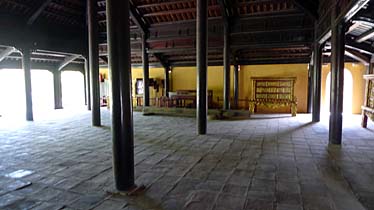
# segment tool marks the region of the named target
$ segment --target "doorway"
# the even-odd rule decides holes
[[[343,103],[343,114],[349,114],[349,115],[353,113],[352,107],[353,105],[353,79],[352,74],[349,70],[345,69],[344,70],[344,76]],[[329,113],[330,111],[330,100],[331,72],[329,72],[326,79],[325,99],[324,110],[324,112]]]

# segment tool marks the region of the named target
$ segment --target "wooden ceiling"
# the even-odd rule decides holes
[[[222,65],[223,53],[223,16],[229,17],[231,32],[230,38],[233,60],[241,64],[292,63],[309,63],[311,55],[311,50],[314,34],[314,18],[318,18],[320,5],[314,0],[207,0],[209,5],[209,44],[209,50],[208,57],[210,65]],[[87,48],[86,33],[86,9],[85,0],[1,0],[0,5],[0,30],[11,29],[19,34],[27,29],[28,36],[39,38],[34,43],[36,50],[33,56],[34,61],[58,64],[75,54],[80,54],[78,48]],[[141,65],[141,45],[142,33],[148,34],[147,42],[151,65],[189,66],[196,65],[196,0],[130,0],[130,11],[132,60],[133,65]],[[374,38],[365,36],[373,29],[373,0],[349,22],[352,26],[348,34],[353,49],[363,46],[372,51]],[[98,22],[100,30],[100,64],[105,65],[107,58],[106,33],[106,0],[98,0]],[[25,33],[14,38],[16,42],[6,43],[0,34],[0,44],[19,48],[16,44],[25,37]],[[5,60],[18,60],[21,54],[13,51]],[[74,61],[78,63],[84,62],[80,57]],[[11,40],[13,34],[9,33],[8,37],[3,38]],[[66,53],[45,53],[49,51],[57,51]],[[0,46],[0,53],[8,48]]]

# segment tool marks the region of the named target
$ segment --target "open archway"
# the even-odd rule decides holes
[[[62,99],[63,107],[66,108],[71,109],[80,108],[84,107],[85,103],[84,86],[84,76],[81,72],[77,71],[62,71],[61,75],[62,91]]]
[[[353,98],[353,79],[352,74],[349,70],[345,69],[344,70],[344,76],[343,105],[343,114],[352,114]],[[325,99],[324,110],[324,112],[329,113],[330,111],[330,98],[331,78],[331,72],[329,72],[326,79]]]
[[[25,115],[25,90],[24,73],[22,69],[2,69],[0,72],[0,115],[9,119],[23,119]],[[31,70],[32,98],[33,106],[33,110],[36,117],[41,117],[48,114],[53,109],[54,105],[53,81],[53,77],[52,73],[46,70]]]

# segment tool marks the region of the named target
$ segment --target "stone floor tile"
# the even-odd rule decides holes
[[[216,210],[233,210],[242,209],[245,203],[245,197],[243,196],[237,197],[239,196],[233,196],[229,194],[220,194],[214,208]]]
[[[94,207],[100,203],[103,202],[106,196],[104,195],[96,194],[92,194],[90,195],[84,195],[80,197],[74,202],[69,205],[68,206],[72,208],[81,210],[93,208]]]
[[[274,206],[273,202],[267,201],[268,200],[251,199],[247,199],[246,202],[244,210],[273,210]]]
[[[110,199],[103,201],[101,204],[96,207],[93,208],[93,210],[119,210],[124,208],[127,204],[126,202],[122,202],[117,200],[111,200]]]
[[[15,203],[23,199],[23,197],[17,196],[9,193],[1,196],[0,197],[0,208],[3,208],[7,206]]]
[[[136,166],[135,170],[136,184],[146,184],[147,189],[143,195],[134,197],[106,195],[105,191],[113,191],[114,187],[112,171],[110,121],[109,111],[102,109],[103,127],[90,127],[90,112],[85,111],[72,115],[67,109],[54,112],[67,116],[42,120],[23,124],[13,128],[4,126],[5,120],[0,117],[0,204],[5,208],[61,209],[65,205],[64,209],[111,208],[122,202],[126,205],[125,209],[148,209],[156,208],[168,210],[200,209],[215,208],[240,210],[245,207],[249,209],[296,210],[303,208],[303,210],[343,210],[338,208],[352,207],[362,204],[368,209],[374,209],[374,139],[372,134],[373,124],[369,122],[369,129],[361,129],[360,124],[360,116],[355,116],[349,121],[345,115],[342,146],[328,146],[328,121],[322,119],[321,123],[310,123],[310,115],[299,114],[296,118],[285,115],[253,115],[250,120],[232,121],[208,121],[208,135],[200,136],[195,134],[195,119],[163,116],[144,116],[140,113],[134,112]],[[8,177],[12,173],[16,179]]]

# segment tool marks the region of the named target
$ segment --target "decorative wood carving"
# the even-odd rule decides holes
[[[366,128],[367,126],[367,121],[369,117],[373,122],[374,120],[374,74],[369,74],[371,75],[365,75],[363,76],[366,81],[365,98],[364,105],[360,108],[362,108],[362,121],[361,123],[362,127]]]
[[[294,89],[296,78],[294,77],[251,77],[252,83],[252,97],[250,101],[250,107],[249,109],[251,113],[254,113],[257,105],[263,105],[270,108],[275,109],[280,107],[289,106],[291,110],[292,116],[296,116],[297,110],[297,102],[296,98],[294,94]]]

